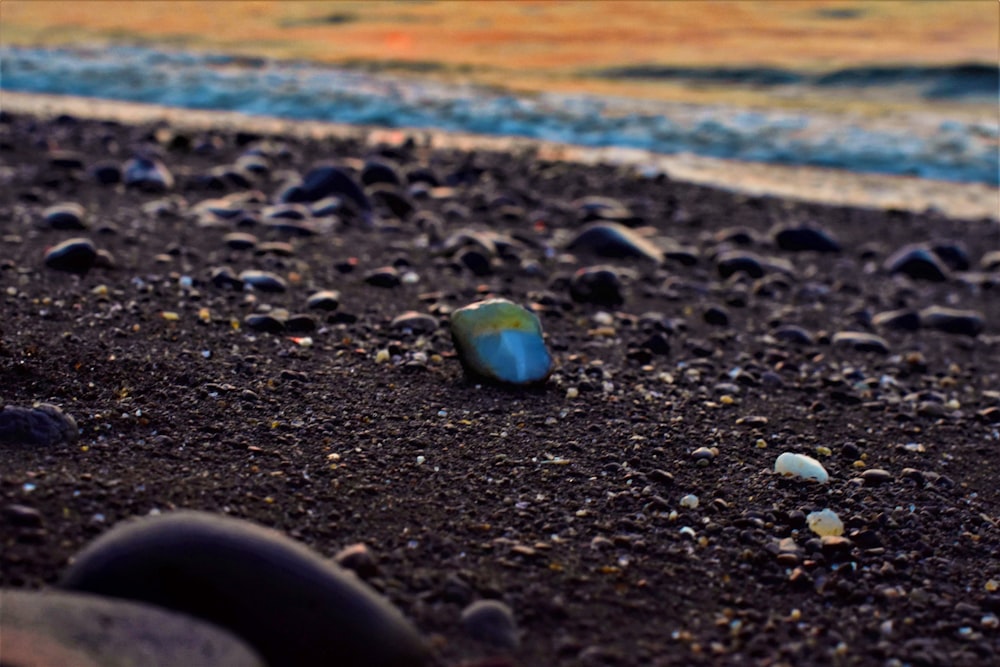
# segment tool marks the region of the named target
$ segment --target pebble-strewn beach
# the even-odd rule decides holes
[[[1000,502],[991,461],[1000,438],[1000,225],[991,216],[803,202],[688,183],[670,172],[624,164],[563,162],[537,147],[510,145],[506,151],[428,145],[423,133],[333,135],[226,122],[193,125],[5,109],[0,114],[0,295],[0,394],[0,529],[5,661],[36,665],[42,652],[57,664],[127,664],[139,650],[148,664],[315,664],[336,655],[349,665],[708,665],[731,664],[982,665],[997,661],[1000,633]],[[503,297],[537,314],[554,368],[541,386],[505,387],[466,377],[449,326],[454,310],[490,297]]]

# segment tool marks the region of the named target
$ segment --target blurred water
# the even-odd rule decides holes
[[[486,134],[513,135],[587,146],[619,146],[663,153],[687,152],[709,156],[779,164],[823,166],[857,171],[912,175],[945,180],[1000,184],[997,122],[956,121],[925,112],[877,119],[852,118],[829,113],[736,110],[728,107],[550,94],[520,98],[468,85],[448,85],[307,64],[154,50],[131,47],[118,47],[100,50],[0,49],[0,89],[5,90],[114,99],[200,109],[218,109],[262,115],[379,126],[433,128]]]

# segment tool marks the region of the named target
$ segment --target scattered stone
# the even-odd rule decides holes
[[[437,319],[428,314],[414,311],[407,311],[394,318],[390,324],[391,329],[396,329],[409,330],[419,334],[428,334],[436,330],[439,324]]]
[[[270,313],[253,313],[246,316],[244,320],[245,326],[250,329],[267,333],[278,334],[283,333],[286,329],[286,325],[284,320]]]
[[[357,543],[343,548],[334,556],[334,560],[338,565],[354,572],[363,580],[367,580],[377,575],[378,570],[375,558],[371,550],[364,543]]]
[[[716,259],[716,267],[720,276],[724,279],[741,272],[754,279],[761,278],[765,273],[765,267],[762,259],[752,253],[741,251],[728,251],[720,254]]]
[[[0,443],[9,443],[30,445],[51,446],[59,443],[75,441],[80,433],[75,419],[57,406],[43,403],[30,408],[7,405],[0,412]]]
[[[980,260],[980,267],[985,271],[991,272],[1000,271],[1000,250],[996,250],[985,253]]]
[[[471,304],[453,312],[451,316],[451,334],[460,361],[467,374],[493,381],[518,385],[530,384],[545,381],[552,369],[552,360],[542,336],[541,324],[535,314],[505,299],[492,299]]]
[[[812,479],[825,484],[829,479],[829,475],[820,462],[810,456],[786,452],[778,456],[774,468],[775,473],[788,477],[796,477],[806,479]]]
[[[567,246],[571,250],[581,250],[601,257],[618,258],[635,258],[647,260],[659,264],[663,264],[664,256],[661,250],[653,243],[627,227],[616,223],[608,222],[591,224],[574,237]]]
[[[704,321],[710,325],[723,327],[728,326],[730,321],[728,312],[724,308],[717,306],[711,306],[704,311],[703,316]]]
[[[122,172],[121,168],[118,164],[110,162],[103,162],[93,165],[90,171],[91,176],[99,185],[113,185],[122,182]]]
[[[97,261],[97,250],[93,242],[85,238],[72,238],[64,241],[51,248],[45,253],[44,260],[45,265],[50,268],[71,273],[85,274],[93,268]]]
[[[943,240],[932,243],[930,247],[933,253],[950,269],[954,271],[968,271],[971,267],[971,261],[966,248],[961,242]]]
[[[810,346],[815,344],[815,340],[811,334],[803,328],[795,325],[783,325],[775,329],[773,334],[776,339],[804,346]]]
[[[820,536],[841,536],[844,532],[844,524],[836,513],[827,508],[820,511],[810,513],[806,517],[806,522],[809,528],[816,534]]]
[[[982,315],[976,311],[955,309],[937,306],[931,306],[921,310],[919,314],[919,321],[923,327],[940,331],[951,334],[964,335],[971,337],[977,336],[983,331],[985,324]]]
[[[866,486],[878,486],[893,481],[893,475],[884,469],[872,468],[866,470],[861,474],[861,478]]]
[[[47,207],[42,214],[45,225],[49,228],[55,230],[70,230],[77,231],[87,229],[86,219],[85,221],[86,213],[84,207],[78,203],[74,202],[66,202]]]
[[[774,236],[775,243],[780,249],[790,251],[810,251],[828,253],[841,252],[841,246],[827,231],[820,229],[804,226],[790,226],[779,229]]]
[[[716,451],[709,447],[701,446],[692,451],[691,456],[696,463],[706,462],[710,462],[716,458]]]
[[[947,268],[935,254],[925,246],[912,244],[902,247],[885,260],[883,266],[886,271],[891,274],[901,273],[914,279],[941,282],[947,281],[949,277]]]
[[[688,509],[696,509],[699,505],[699,499],[696,495],[692,494],[688,494],[681,497],[679,501],[679,505],[683,508]]]
[[[334,195],[344,201],[349,201],[354,205],[366,224],[372,223],[372,203],[361,187],[349,172],[340,166],[327,164],[318,166],[307,173],[302,182],[286,187],[276,196],[277,200],[285,203],[316,202]]]
[[[862,332],[848,331],[835,332],[831,340],[834,346],[850,348],[860,352],[874,352],[882,354],[888,354],[890,350],[888,343],[884,338],[876,335]]]
[[[428,649],[411,624],[391,604],[353,576],[302,545],[277,532],[246,521],[200,512],[183,511],[122,523],[97,539],[78,554],[59,585],[65,589],[139,601],[197,617],[237,635],[257,650],[271,667],[329,665],[332,656],[336,656],[336,664],[348,667],[400,667],[427,663]]]
[[[261,292],[270,293],[281,293],[287,291],[287,284],[282,278],[270,272],[255,270],[245,270],[239,274],[238,279],[244,284],[249,285],[254,289]]]
[[[2,603],[3,665],[31,667],[55,666],[74,667],[184,667],[209,664],[219,667],[265,667],[264,661],[242,640],[220,628],[187,616],[151,605],[93,595],[52,591],[2,590],[0,596]]]
[[[365,186],[369,186],[379,183],[389,184],[393,186],[400,187],[404,184],[405,180],[399,171],[397,166],[386,161],[380,160],[369,160],[365,164],[361,172],[360,179]]]
[[[123,182],[128,187],[132,187],[147,192],[163,192],[171,189],[174,184],[174,177],[164,164],[157,159],[143,156],[136,156],[123,165]]]
[[[915,331],[919,330],[921,323],[919,314],[915,311],[907,309],[900,309],[898,310],[886,311],[875,314],[872,318],[872,324],[877,327],[891,330],[908,331]]]
[[[399,271],[394,266],[385,266],[374,269],[364,276],[364,282],[375,287],[388,288],[393,288],[401,285],[401,279]]]
[[[41,514],[37,509],[19,504],[11,504],[3,507],[2,511],[2,515],[5,521],[11,525],[21,528],[41,528],[43,524],[43,519]]]
[[[603,266],[584,267],[575,272],[570,281],[569,290],[572,299],[579,303],[589,303],[609,307],[617,307],[625,303],[624,284],[614,266]]]
[[[284,319],[285,330],[290,333],[307,333],[315,331],[317,327],[317,321],[313,316],[306,314],[293,314]]]
[[[328,311],[335,311],[339,306],[341,297],[340,292],[333,290],[321,290],[311,295],[307,300],[307,307],[311,309],[316,309]]]
[[[253,234],[238,232],[234,232],[224,235],[223,241],[226,246],[234,250],[252,250],[258,245],[258,238]]]
[[[479,600],[469,605],[462,611],[461,618],[462,624],[469,636],[479,641],[505,649],[516,649],[520,643],[518,632],[512,610],[509,606],[497,600]]]
[[[230,268],[226,267],[219,267],[212,270],[209,277],[210,282],[217,287],[231,289],[239,291],[243,290],[245,285],[242,279],[236,276]]]

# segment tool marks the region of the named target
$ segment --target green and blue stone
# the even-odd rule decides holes
[[[453,312],[450,323],[453,341],[460,360],[467,374],[491,381],[514,385],[526,385],[544,381],[551,372],[553,361],[543,339],[540,321],[534,313],[506,299],[492,299],[468,305]]]

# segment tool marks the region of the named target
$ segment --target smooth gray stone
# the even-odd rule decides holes
[[[0,442],[8,442],[22,444],[50,446],[62,442],[74,442],[79,434],[78,426],[74,418],[61,410],[58,406],[43,403],[30,408],[9,405],[0,410]]]
[[[219,667],[265,667],[264,661],[240,639],[206,622],[145,604],[76,593],[11,590],[0,590],[0,636],[2,640],[2,664],[6,667],[189,667],[204,665]]]
[[[417,631],[397,609],[350,573],[282,534],[247,521],[199,512],[183,511],[122,523],[83,549],[60,583],[64,588],[148,602],[207,620],[240,636],[258,651],[271,667],[416,667],[428,661],[427,648]]]

